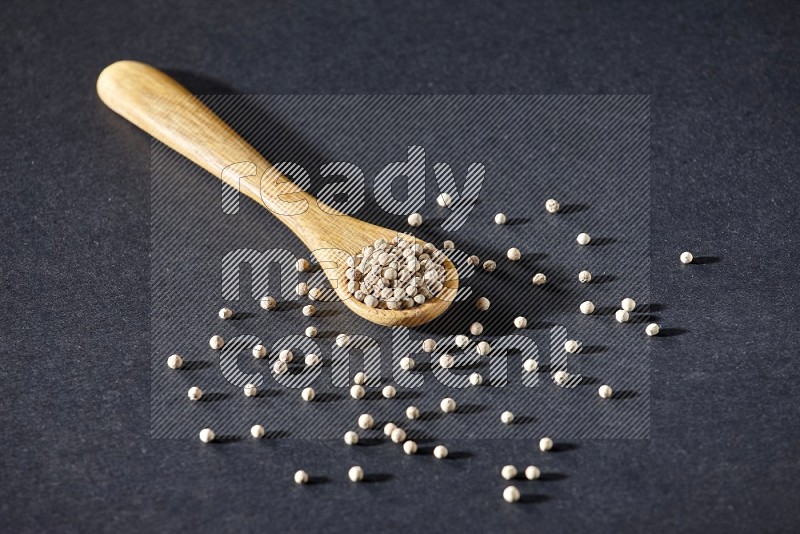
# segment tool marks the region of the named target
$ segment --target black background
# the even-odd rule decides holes
[[[792,531],[800,524],[797,305],[797,174],[800,162],[799,8],[795,2],[516,2],[368,2],[357,4],[330,2],[184,2],[164,8],[160,2],[55,4],[5,1],[0,9],[0,114],[4,128],[0,152],[2,290],[0,528],[7,531],[179,529],[432,529],[441,530]],[[463,442],[472,455],[456,463],[409,462],[387,446],[345,450],[339,443],[242,443],[206,448],[197,441],[149,439],[148,255],[149,137],[111,113],[97,99],[93,83],[103,66],[126,57],[164,67],[195,92],[288,93],[604,93],[651,94],[652,190],[652,301],[663,304],[662,322],[678,330],[652,350],[650,441],[584,441],[537,461],[554,476],[542,481],[531,501],[510,507],[500,500],[499,465],[529,462],[533,443],[523,442]],[[366,457],[396,477],[364,487],[349,486],[337,472]],[[296,488],[288,479],[298,464],[332,479],[328,483]],[[686,248],[709,260],[686,270],[676,258]]]

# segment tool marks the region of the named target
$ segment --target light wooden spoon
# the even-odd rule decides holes
[[[396,310],[372,308],[356,300],[347,291],[344,273],[347,268],[345,260],[379,238],[389,240],[403,233],[368,223],[343,214],[320,202],[284,176],[261,155],[208,108],[168,75],[148,65],[132,61],[119,61],[104,69],[97,79],[97,91],[103,102],[114,111],[190,160],[265,207],[291,230],[313,253],[338,296],[354,313],[379,325],[413,327],[430,321],[442,314],[454,299],[458,285],[457,271],[449,259],[445,259],[446,277],[445,287],[436,297],[410,309]]]

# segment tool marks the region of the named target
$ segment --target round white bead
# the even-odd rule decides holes
[[[390,399],[396,396],[396,389],[392,386],[390,385],[386,385],[382,390],[382,394],[384,398]]]
[[[448,354],[443,354],[439,359],[439,363],[440,367],[447,369],[451,368],[455,365],[455,360],[452,356]]]
[[[583,283],[587,283],[591,281],[592,277],[592,275],[590,271],[586,270],[580,272],[578,276],[579,282]]]
[[[403,429],[398,427],[393,430],[390,436],[391,440],[395,443],[403,443],[406,439],[406,433]]]
[[[276,374],[282,374],[286,373],[288,369],[287,364],[286,362],[279,360],[273,364],[273,372]]]
[[[576,240],[579,245],[588,245],[591,239],[588,233],[581,233],[577,236]]]
[[[263,358],[266,354],[267,350],[263,345],[258,344],[253,347],[252,352],[253,357],[259,359]]]
[[[374,421],[373,417],[369,414],[361,414],[358,419],[358,426],[362,429],[371,429],[374,425]]]
[[[507,218],[505,214],[501,213],[497,213],[494,218],[495,223],[499,225],[503,225],[507,223]]]
[[[489,299],[485,297],[479,297],[476,301],[475,305],[478,310],[481,311],[485,311],[489,309],[490,305],[491,304]]]
[[[469,377],[470,384],[474,386],[478,386],[482,384],[483,380],[482,376],[478,373],[472,373]]]
[[[503,491],[503,497],[506,502],[510,503],[514,503],[520,500],[520,493],[518,489],[514,486],[507,486]]]
[[[512,465],[504,465],[501,470],[501,475],[503,479],[508,480],[514,479],[518,475],[518,471],[516,467]]]
[[[525,477],[529,480],[535,480],[540,478],[541,474],[540,470],[537,466],[529,465],[525,470]]]
[[[514,415],[512,412],[508,411],[503,411],[500,418],[502,423],[507,425],[512,423],[514,419]]]
[[[537,370],[538,368],[538,363],[536,360],[532,359],[526,359],[523,364],[523,369],[527,372],[533,372]]]
[[[365,390],[363,386],[362,385],[356,384],[357,385],[353,385],[350,389],[350,393],[351,397],[355,399],[359,399],[363,398],[365,394]]]
[[[476,346],[476,351],[480,356],[484,356],[488,355],[491,351],[491,347],[489,343],[485,341],[480,341]]]
[[[452,203],[452,198],[450,194],[446,193],[441,193],[437,198],[436,200],[438,205],[442,207],[449,207]]]
[[[545,204],[545,208],[547,212],[552,213],[557,213],[560,209],[560,204],[557,200],[553,199],[548,199]]]
[[[515,247],[511,247],[507,252],[507,258],[511,261],[519,261],[521,258],[521,253],[519,249]]]
[[[636,302],[632,299],[630,298],[626,298],[621,301],[621,308],[626,311],[629,312],[633,312],[636,306]]]
[[[188,391],[188,398],[191,400],[199,400],[202,398],[203,392],[199,387],[191,387]]]
[[[233,313],[231,309],[226,307],[224,307],[219,310],[218,314],[221,319],[226,320],[232,317]]]
[[[421,226],[423,222],[423,218],[421,214],[417,213],[411,213],[413,214],[409,215],[407,221],[409,225],[413,227],[417,227]]]
[[[294,480],[296,484],[306,484],[308,481],[308,475],[305,471],[301,470],[298,470],[294,475]]]
[[[224,344],[224,341],[222,337],[218,335],[215,335],[210,338],[209,343],[210,347],[215,350],[218,350],[222,348]]]
[[[199,438],[202,442],[207,443],[214,441],[215,437],[215,433],[209,428],[203,428],[199,434]]]
[[[353,482],[358,482],[362,480],[364,476],[363,469],[359,466],[354,466],[349,469],[348,474],[348,478]]]
[[[420,413],[418,408],[414,406],[409,406],[406,410],[406,417],[411,420],[417,419],[419,417]]]
[[[514,319],[513,323],[515,327],[519,329],[523,329],[527,327],[527,320],[524,316],[519,316]]]
[[[467,336],[463,335],[456,335],[454,341],[456,346],[460,348],[464,348],[465,346],[469,344],[469,339]]]
[[[435,447],[433,452],[434,456],[438,459],[443,459],[447,457],[448,455],[448,450],[445,446],[441,445],[439,445]]]
[[[312,387],[307,387],[303,389],[301,393],[301,397],[304,401],[308,402],[312,401],[315,397],[315,391]]]
[[[353,380],[354,384],[363,386],[366,382],[366,376],[364,372],[357,372],[354,376]]]
[[[441,400],[440,405],[441,410],[445,413],[453,413],[456,409],[456,403],[454,399],[450,398],[445,398]]]
[[[692,263],[693,259],[693,257],[692,253],[687,251],[688,252],[683,252],[680,256],[680,261],[684,264],[688,264]]]
[[[470,333],[474,336],[478,336],[482,334],[484,329],[481,323],[477,322],[473,322],[470,326]]]
[[[391,422],[384,424],[383,430],[384,434],[388,437],[390,437],[392,433],[397,427],[397,425]]]
[[[252,384],[248,384],[243,387],[243,392],[246,397],[255,397],[257,394],[257,387]]]
[[[350,336],[346,334],[338,334],[335,340],[336,345],[339,347],[343,347],[348,346],[351,340]]]
[[[279,356],[279,361],[282,362],[287,363],[291,363],[293,360],[293,352],[287,349],[285,349],[280,351]]]
[[[622,310],[617,310],[615,313],[615,318],[617,322],[623,323],[628,321],[630,317],[629,312],[621,309]]]
[[[425,339],[422,344],[422,350],[427,353],[432,353],[436,348],[437,344],[435,340],[428,338],[430,339]]]
[[[542,285],[547,282],[546,281],[547,279],[545,274],[541,273],[537,273],[533,276],[532,281],[533,285]]]
[[[401,369],[405,370],[409,370],[413,369],[415,365],[415,361],[413,358],[409,357],[403,357],[400,361],[400,365]]]
[[[404,452],[408,455],[412,455],[417,453],[418,448],[416,442],[412,440],[408,440],[403,443],[403,448]]]
[[[645,330],[647,335],[650,336],[654,336],[659,334],[660,330],[660,326],[656,323],[652,323],[648,325],[647,326]]]
[[[560,386],[565,384],[569,377],[568,372],[561,370],[553,373],[553,380],[556,384]]]
[[[260,301],[260,308],[267,310],[273,310],[277,308],[277,302],[273,297],[269,296],[264,296]]]
[[[542,437],[539,443],[539,449],[543,452],[550,451],[553,447],[554,444],[552,439],[548,437]]]
[[[258,424],[251,426],[250,432],[252,437],[258,439],[263,438],[265,435],[265,430],[263,426]]]
[[[313,326],[308,326],[305,330],[305,335],[310,338],[313,338],[317,336],[318,332],[317,328]]]
[[[595,310],[595,305],[590,301],[586,301],[580,304],[580,312],[586,315],[592,314]]]
[[[567,340],[564,345],[565,351],[569,353],[577,353],[581,349],[581,345],[578,341],[574,340]]]
[[[172,354],[174,355],[169,356],[167,362],[168,367],[172,369],[177,369],[181,368],[183,364],[183,360],[181,356],[177,354]]]
[[[311,367],[316,365],[320,362],[320,358],[317,354],[311,353],[307,355],[306,355],[304,359],[304,361],[305,365]]]
[[[344,442],[348,445],[355,445],[359,442],[359,437],[357,433],[353,431],[347,431],[344,435]]]
[[[304,316],[311,317],[315,315],[316,311],[316,310],[315,306],[311,305],[306,305],[302,308],[302,312]]]
[[[610,398],[612,396],[613,392],[612,388],[607,385],[603,385],[598,389],[598,393],[601,398],[606,399]]]

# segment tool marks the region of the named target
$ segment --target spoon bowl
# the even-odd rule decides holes
[[[458,272],[448,257],[444,259],[445,275],[444,287],[438,294],[424,303],[408,309],[392,310],[370,307],[354,298],[346,289],[347,258],[354,256],[366,246],[381,238],[389,241],[398,235],[425,244],[413,236],[366,222],[344,214],[316,199],[285,176],[206,106],[168,75],[148,65],[133,61],[119,61],[105,68],[97,79],[97,94],[109,108],[237,190],[263,206],[288,227],[313,253],[339,299],[353,312],[367,320],[380,325],[412,327],[427,323],[442,314],[454,299],[458,286]]]

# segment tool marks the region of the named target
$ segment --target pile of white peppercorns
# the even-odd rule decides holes
[[[371,245],[365,246],[361,252],[347,260],[348,268],[345,274],[347,278],[347,290],[357,300],[373,308],[382,308],[391,310],[408,309],[424,303],[438,294],[444,286],[446,271],[443,263],[445,255],[431,243],[421,245],[398,236],[389,241],[380,238]]]

